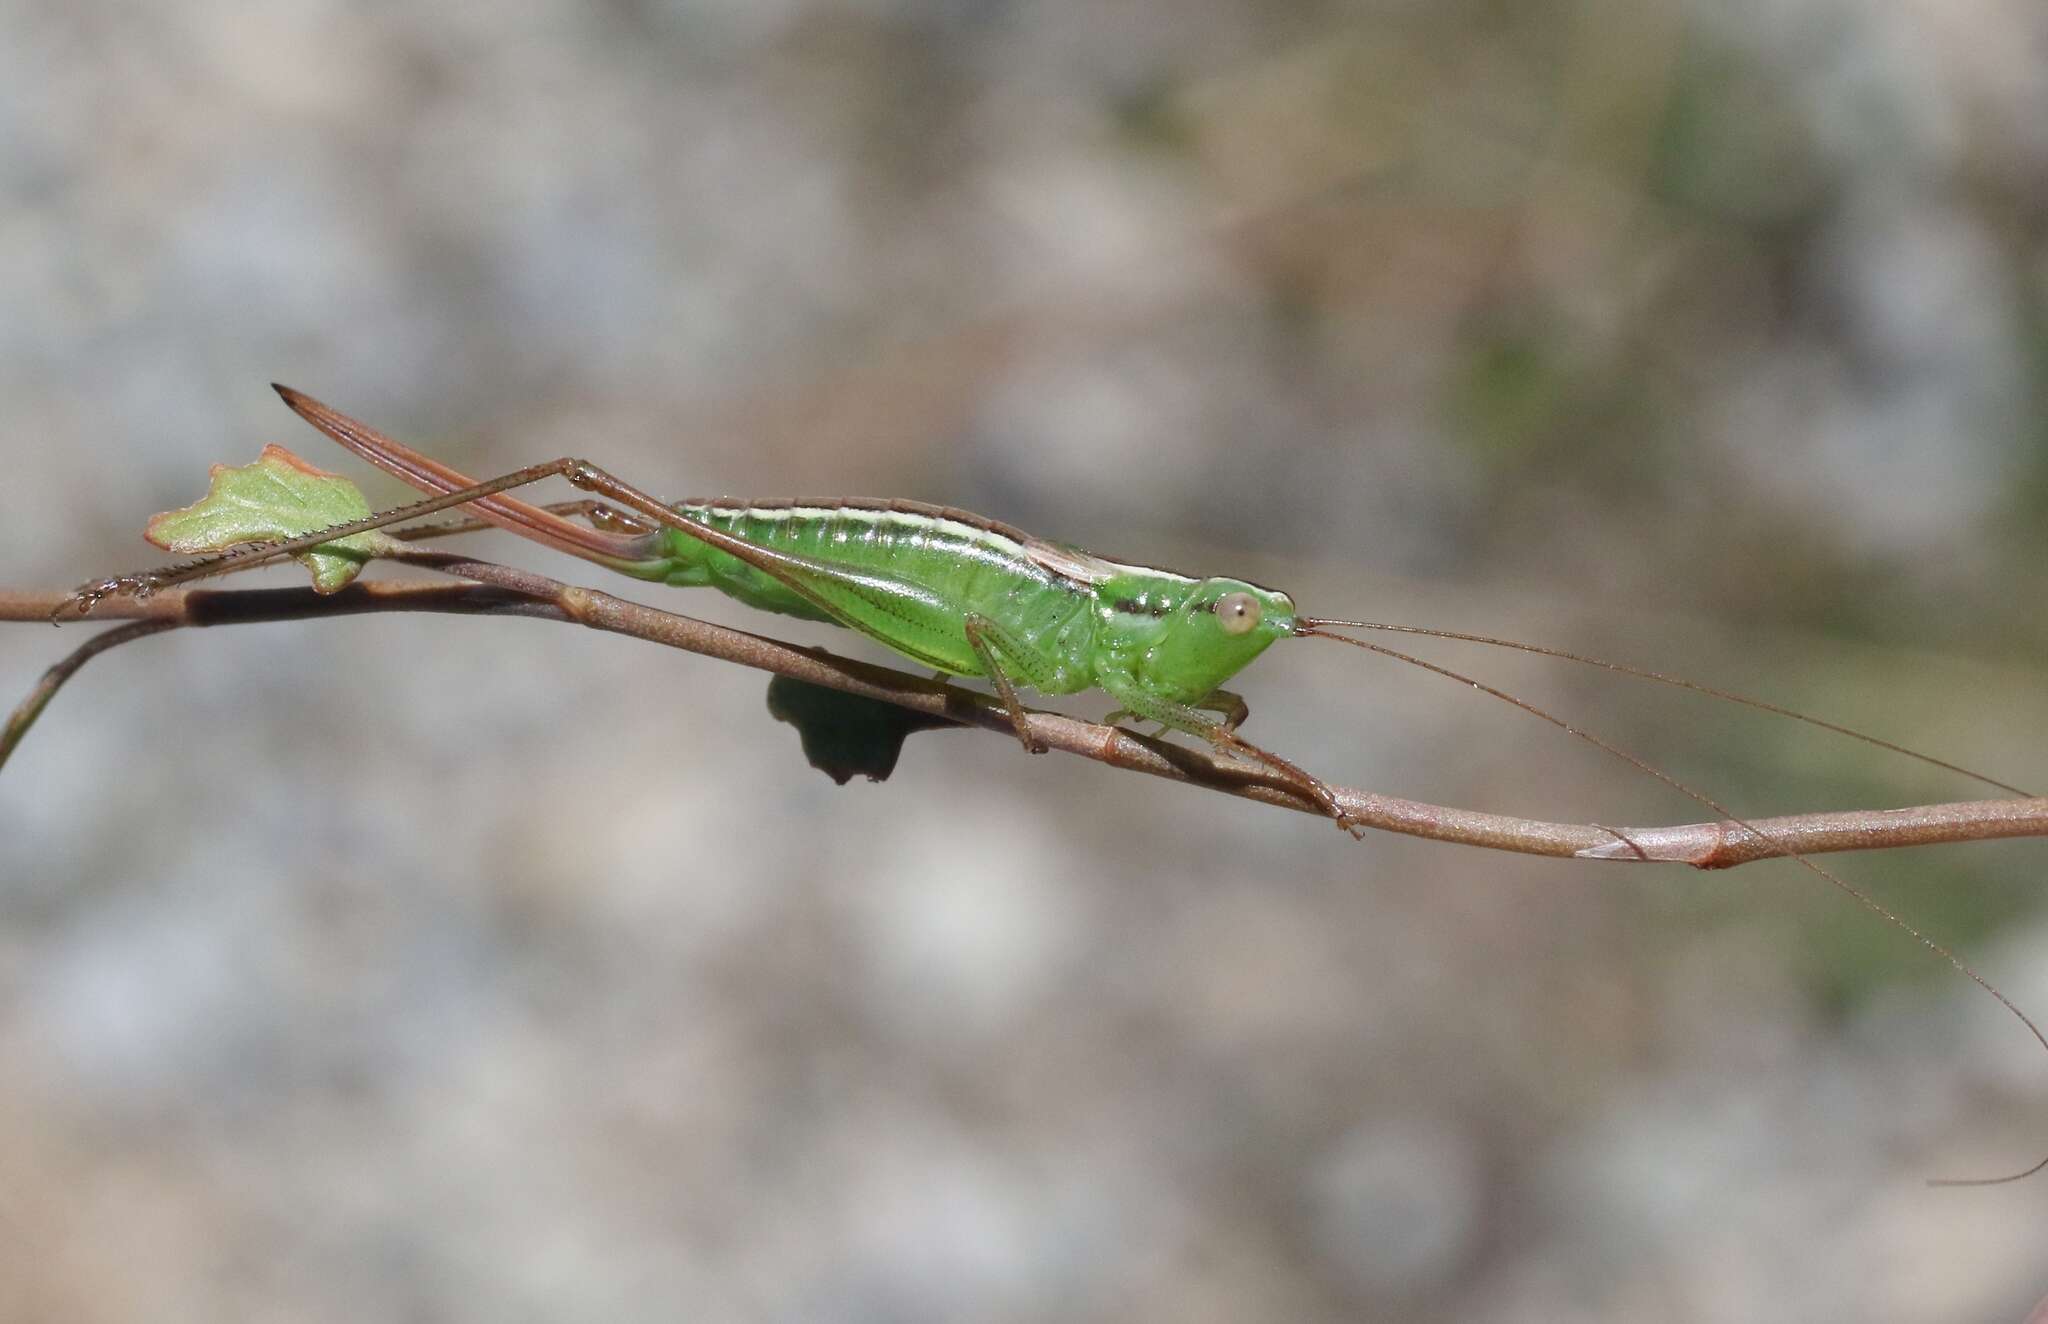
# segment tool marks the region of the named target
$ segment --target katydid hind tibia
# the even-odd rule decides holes
[[[1324,782],[1237,733],[1248,712],[1244,699],[1221,687],[1281,638],[1326,638],[1421,667],[1525,710],[1674,789],[1839,889],[1949,962],[2016,1017],[2046,1051],[2048,1040],[2036,1023],[1959,957],[1852,884],[1651,764],[1529,703],[1445,667],[1336,631],[1395,630],[1531,651],[1679,687],[1804,721],[2020,794],[2016,788],[1897,745],[1768,703],[1647,670],[1492,637],[1305,615],[1286,593],[1237,578],[1202,578],[1096,555],[961,510],[906,500],[816,499],[662,501],[584,460],[563,457],[480,483],[295,390],[276,387],[293,410],[353,453],[429,495],[427,500],[287,540],[250,544],[190,563],[87,583],[65,605],[82,616],[104,597],[155,589],[256,564],[457,505],[490,523],[635,578],[678,586],[708,586],[760,610],[843,625],[943,674],[987,678],[1026,748],[1037,751],[1018,690],[1060,695],[1100,688],[1126,716],[1199,737],[1261,766],[1356,836],[1363,833]],[[504,493],[557,475],[601,500],[543,509]],[[2020,1173],[1941,1184],[2003,1183],[2048,1169],[2048,1157]],[[1634,843],[1616,831],[1613,853],[1629,852]],[[587,526],[564,517],[569,508],[586,515]]]

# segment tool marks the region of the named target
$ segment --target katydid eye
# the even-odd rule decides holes
[[[1249,632],[1259,624],[1261,617],[1261,608],[1257,599],[1249,593],[1240,591],[1227,594],[1216,602],[1215,611],[1222,630],[1229,635],[1241,635]]]

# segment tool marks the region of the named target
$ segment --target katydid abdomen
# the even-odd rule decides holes
[[[673,586],[709,586],[756,609],[847,625],[926,665],[955,675],[982,676],[988,672],[962,627],[968,617],[986,618],[1039,663],[1029,681],[1033,688],[1052,694],[1073,693],[1096,685],[1091,666],[1095,598],[1088,588],[1051,572],[1030,557],[1026,535],[964,512],[901,501],[728,500],[675,502],[674,509],[690,521],[762,548],[839,573],[804,576],[805,589],[677,528],[657,532],[665,558],[640,572]],[[893,591],[877,593],[877,580],[887,580]]]

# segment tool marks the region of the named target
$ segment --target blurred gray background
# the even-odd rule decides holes
[[[1486,631],[1605,652],[1812,709],[2034,786],[2046,783],[2039,588],[2048,567],[2048,15],[2035,0],[1554,0],[1275,4],[1241,0],[630,0],[422,6],[0,3],[0,578],[44,588],[152,563],[140,526],[274,440],[400,497],[286,413],[265,383],[291,382],[481,475],[573,451],[670,494],[885,494],[954,503],[1111,553],[1285,585],[1310,609]],[[759,674],[536,622],[392,618],[198,632],[121,649],[86,670],[0,778],[0,1317],[9,1320],[2003,1320],[2048,1292],[2048,1185],[1930,1192],[1922,1177],[2022,1167],[2048,1147],[2048,1058],[1989,999],[1897,932],[1792,866],[1711,875],[1544,862],[1374,837],[961,734],[917,738],[889,783],[834,788],[765,714]],[[1501,704],[1349,650],[1285,646],[1244,676],[1256,736],[1336,781],[1489,809],[1610,822],[1688,821],[1696,808]],[[1521,658],[1433,651],[1564,712],[1752,813],[1963,798],[1971,786],[1806,730]],[[1842,860],[1843,870],[2048,1015],[2042,848],[2016,842]],[[0,628],[0,681],[10,700],[86,629]],[[882,659],[860,640],[641,585],[641,598]],[[591,583],[599,572],[494,534],[477,547]]]

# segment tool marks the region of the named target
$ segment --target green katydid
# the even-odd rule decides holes
[[[1107,558],[960,510],[905,500],[660,500],[584,460],[564,457],[480,483],[291,388],[277,386],[286,403],[315,427],[365,460],[430,495],[429,499],[292,539],[247,545],[187,564],[87,583],[66,604],[84,615],[99,600],[234,570],[458,505],[490,523],[636,578],[678,586],[709,586],[760,610],[842,625],[942,674],[987,678],[1026,748],[1037,752],[1018,690],[1060,695],[1100,688],[1126,715],[1199,737],[1265,766],[1354,835],[1362,834],[1323,781],[1237,734],[1249,707],[1222,686],[1281,638],[1328,638],[1421,666],[1522,708],[1667,784],[1759,838],[1769,837],[1711,798],[1635,757],[1513,696],[1432,663],[1333,631],[1338,627],[1397,630],[1521,649],[1679,686],[1800,720],[2023,794],[2018,789],[1885,741],[1767,703],[1655,672],[1492,637],[1305,615],[1288,594],[1238,578],[1203,578]],[[1967,963],[1842,878],[1787,847],[1780,852],[1837,887],[1945,959],[1999,1001],[2048,1049],[2048,1035]],[[556,475],[602,499],[543,508],[503,494]],[[2012,1180],[2048,1168],[2048,1158],[2025,1172],[1988,1180]]]
[[[454,496],[483,519],[633,577],[680,586],[710,586],[761,610],[844,625],[940,673],[989,679],[1026,747],[1035,749],[1017,690],[1061,696],[1099,687],[1128,715],[1205,739],[1253,759],[1312,797],[1339,825],[1357,833],[1323,782],[1235,733],[1249,711],[1243,699],[1220,687],[1278,639],[1312,629],[1287,594],[1234,578],[1197,579],[1167,570],[1113,561],[960,510],[901,500],[660,501],[583,460],[564,458],[480,484],[291,388],[279,387],[284,401],[315,426],[370,463],[433,495]],[[109,593],[148,590],[281,554],[293,543],[252,545],[189,565],[89,584],[75,599],[82,611]],[[634,515],[605,513],[589,527],[501,493],[557,475]],[[413,516],[431,502],[376,517],[385,524]]]

